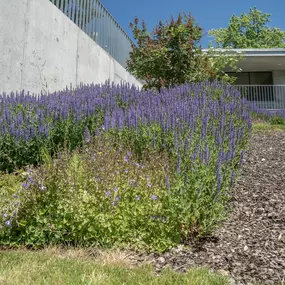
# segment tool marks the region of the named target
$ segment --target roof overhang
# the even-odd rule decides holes
[[[216,49],[216,51],[220,52],[226,55],[242,55],[243,59],[238,62],[238,67],[242,69],[243,72],[249,72],[268,71],[285,70],[285,48],[275,48],[273,49]],[[203,49],[203,52],[207,53],[208,49]],[[226,68],[225,71],[232,71],[228,68]]]

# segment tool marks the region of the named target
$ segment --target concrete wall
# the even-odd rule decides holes
[[[105,51],[90,38],[71,21],[57,8],[48,0],[0,0],[0,93],[21,90],[23,89],[35,93],[42,91],[54,91],[61,90],[70,85],[75,86],[81,83],[102,83],[108,80],[118,83],[122,81],[141,87],[141,84]]]

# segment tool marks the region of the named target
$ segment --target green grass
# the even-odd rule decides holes
[[[0,285],[36,285],[47,284],[58,285],[71,284],[78,285],[82,284],[111,285],[115,284],[122,285],[147,284],[180,285],[184,284],[191,285],[224,285],[228,284],[227,280],[222,276],[213,274],[207,269],[202,268],[198,269],[192,269],[187,273],[177,273],[169,269],[164,270],[162,274],[156,276],[150,264],[137,267],[132,266],[131,261],[124,255],[118,253],[112,254],[108,253],[92,259],[84,254],[79,250],[71,251],[60,254],[51,250],[38,251],[40,252],[22,251],[0,251]]]
[[[262,131],[281,131],[279,130],[284,131],[285,129],[285,125],[281,124],[279,124],[273,125],[266,122],[258,122],[253,124],[253,131],[257,131],[255,132]]]

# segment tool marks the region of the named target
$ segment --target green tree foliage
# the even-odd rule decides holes
[[[152,32],[148,32],[144,21],[140,22],[137,17],[130,25],[137,45],[133,45],[133,50],[130,54],[130,58],[127,63],[127,69],[138,78],[145,82],[144,88],[154,88],[160,90],[160,88],[183,84],[187,82],[200,82],[206,80],[220,79],[227,78],[222,71],[222,67],[228,63],[229,57],[222,63],[221,59],[214,56],[210,56],[202,50],[200,42],[202,35],[202,28],[197,24],[192,16],[184,13],[184,15],[179,14],[178,19],[171,18],[170,22],[162,23],[161,20]]]
[[[224,70],[227,68],[233,72],[239,72],[243,71],[238,67],[238,62],[242,60],[244,57],[242,53],[229,48],[230,49],[216,49],[212,47],[213,48],[211,48],[207,50],[207,54],[211,68],[212,71],[216,80],[221,81],[225,83],[233,84],[236,80],[237,78],[233,76],[229,76]]]
[[[264,13],[255,7],[254,8],[250,8],[250,12],[248,14],[242,13],[240,17],[233,15],[230,20],[229,25],[227,28],[214,29],[209,31],[209,34],[215,37],[215,42],[217,47],[224,48],[230,47],[233,48],[285,48],[285,31],[278,28],[269,27],[266,23],[269,23],[271,14]]]

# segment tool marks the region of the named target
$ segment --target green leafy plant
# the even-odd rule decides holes
[[[243,71],[238,67],[238,63],[244,58],[244,55],[240,52],[234,50],[230,48],[226,49],[213,48],[211,45],[210,48],[206,51],[211,67],[216,79],[223,82],[224,83],[233,84],[236,80],[237,78],[233,76],[229,76],[225,71],[227,69],[237,73]]]
[[[269,120],[270,124],[275,125],[285,125],[285,118],[283,116],[276,114],[278,115],[274,115],[269,118]]]
[[[10,217],[16,218],[12,228],[7,227],[2,242],[7,238],[13,243],[22,243],[35,246],[50,243],[66,243],[88,245],[96,244],[104,247],[128,245],[164,250],[179,239],[179,233],[170,229],[167,236],[165,232],[167,224],[162,221],[164,195],[167,193],[165,183],[166,172],[164,167],[168,162],[167,158],[162,154],[143,155],[143,160],[139,165],[130,151],[116,150],[107,139],[97,139],[94,144],[85,146],[83,152],[77,151],[71,156],[64,152],[50,164],[50,158],[46,158],[47,164],[36,169],[30,170],[27,181],[23,184],[12,205],[9,204],[2,215],[6,220],[8,212]]]
[[[11,202],[3,208],[1,217],[13,219],[12,224],[4,227],[2,234],[2,243],[31,245],[40,246],[47,244],[98,245],[104,247],[129,247],[139,249],[163,251],[176,244],[185,241],[198,235],[209,233],[224,216],[224,196],[220,196],[218,201],[213,200],[211,186],[215,179],[215,175],[209,175],[210,168],[200,166],[199,172],[189,172],[189,179],[186,183],[184,178],[178,174],[174,175],[175,166],[165,151],[160,154],[155,151],[144,151],[141,163],[136,162],[136,157],[131,152],[114,148],[109,140],[97,138],[96,143],[84,147],[82,151],[77,151],[71,156],[64,152],[51,162],[50,158],[45,156],[46,164],[36,169],[30,170],[26,180]],[[185,170],[189,169],[188,160],[184,160]],[[196,191],[200,187],[204,187],[203,191]]]
[[[248,14],[242,13],[240,17],[233,15],[230,20],[229,24],[227,28],[213,29],[209,31],[209,35],[215,37],[215,44],[220,48],[226,48],[230,47],[235,49],[240,48],[285,48],[285,31],[275,27],[273,28],[268,26],[267,23],[270,22],[270,18],[271,14],[264,13],[255,7],[251,8]]]
[[[216,57],[209,58],[208,55],[202,52],[200,41],[202,37],[202,29],[195,21],[191,15],[184,14],[183,17],[180,13],[177,19],[171,18],[170,22],[163,23],[160,21],[156,28],[152,32],[148,32],[145,22],[139,23],[139,19],[135,19],[131,26],[134,37],[136,41],[127,64],[127,69],[140,79],[144,80],[145,83],[144,88],[155,88],[159,90],[163,87],[169,87],[182,84],[188,82],[200,82],[205,80],[222,79],[220,78],[229,79],[221,71],[221,60],[217,61]],[[225,62],[226,66],[229,62]]]

